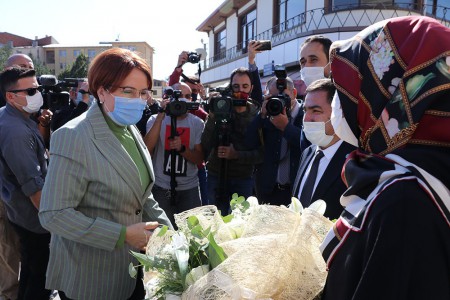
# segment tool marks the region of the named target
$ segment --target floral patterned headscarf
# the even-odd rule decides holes
[[[333,78],[337,88],[344,115],[353,133],[358,139],[360,148],[368,152],[384,155],[408,144],[428,146],[440,146],[450,148],[450,29],[427,17],[400,17],[374,24],[351,39],[333,44],[331,56],[331,67]]]
[[[414,177],[422,187],[430,191],[430,197],[446,221],[450,225],[450,63],[450,29],[430,18],[418,16],[410,16],[385,20],[368,27],[351,39],[333,43],[330,57],[332,75],[337,91],[333,101],[333,111],[331,120],[336,133],[340,138],[359,147],[346,161],[343,171],[343,179],[349,188],[341,198],[341,204],[346,208],[322,248],[324,256],[329,260],[348,230],[359,231],[364,227],[365,216],[385,184],[391,184],[397,180]]]

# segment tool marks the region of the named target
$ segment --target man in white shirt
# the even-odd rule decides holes
[[[341,194],[347,189],[341,178],[341,170],[347,154],[354,150],[355,147],[341,140],[335,133],[330,121],[331,115],[331,104],[333,96],[335,92],[335,87],[330,79],[321,79],[313,82],[307,87],[304,107],[303,132],[312,145],[303,151],[299,167],[293,189],[293,196],[298,198],[304,207],[319,199],[324,200],[327,204],[327,208],[325,212],[325,216],[333,219],[338,217],[342,211],[342,207],[339,201]]]

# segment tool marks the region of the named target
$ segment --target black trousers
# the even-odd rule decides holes
[[[18,300],[48,300],[51,292],[50,290],[45,289],[46,271],[49,258],[50,233],[41,234],[35,233],[11,222],[12,225],[18,234],[20,241],[20,248],[21,262],[19,286]]]
[[[144,300],[145,296],[145,291],[143,283],[143,271],[142,267],[139,267],[138,269],[135,291],[134,289],[133,293],[130,298],[126,299],[129,300]],[[69,298],[68,298],[63,291],[58,291],[61,300],[74,300]]]

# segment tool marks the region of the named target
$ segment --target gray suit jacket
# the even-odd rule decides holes
[[[41,224],[52,233],[46,288],[61,290],[70,298],[87,300],[112,299],[127,299],[135,289],[136,280],[130,277],[128,270],[129,263],[137,264],[130,254],[130,247],[126,244],[120,248],[116,247],[122,227],[144,221],[157,221],[163,224],[171,225],[164,211],[160,209],[151,192],[154,180],[153,168],[148,150],[135,126],[128,127],[134,138],[149,172],[151,183],[144,192],[141,186],[138,169],[122,145],[109,128],[98,106],[95,102],[87,112],[53,133],[50,147],[51,151],[49,168],[42,194],[39,216]]]

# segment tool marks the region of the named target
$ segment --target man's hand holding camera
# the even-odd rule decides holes
[[[248,47],[248,61],[250,64],[254,64],[255,62],[256,54],[263,52],[258,50],[258,48],[261,46],[260,41],[257,41],[253,40],[249,42]]]
[[[188,53],[190,52],[186,51],[182,51],[184,52],[181,52],[179,56],[177,65],[177,69],[182,67],[188,60]]]
[[[289,120],[286,111],[286,107],[284,107],[281,113],[277,115],[269,117],[271,123],[278,129],[282,131],[284,131],[289,122]],[[261,117],[265,119],[268,115],[267,114],[266,105],[268,101],[272,96],[273,95],[269,94],[264,96],[264,100],[262,104],[261,111]]]

